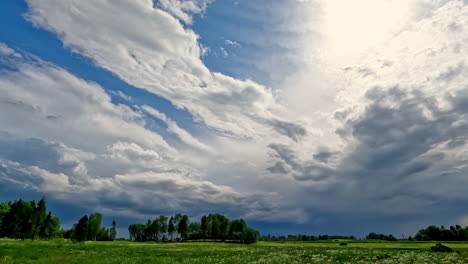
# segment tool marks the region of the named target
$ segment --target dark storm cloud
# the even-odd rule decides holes
[[[298,181],[320,181],[325,180],[333,174],[333,170],[321,165],[314,163],[316,162],[307,161],[305,162],[299,161],[294,151],[285,145],[273,144],[268,147],[274,151],[274,155],[279,161],[276,162],[274,166],[267,168],[270,172],[275,173],[290,173],[292,177]]]
[[[408,175],[426,170],[431,163],[444,158],[442,153],[431,155],[427,154],[435,145],[447,142],[460,142],[466,138],[466,131],[468,124],[459,122],[467,121],[466,116],[468,99],[465,95],[468,90],[461,90],[453,97],[447,96],[448,101],[452,106],[452,110],[442,110],[434,105],[435,98],[418,93],[413,94],[396,87],[388,90],[376,88],[367,93],[367,97],[371,102],[362,116],[357,120],[351,122],[348,127],[358,143],[356,150],[350,155],[349,159],[353,160],[369,171],[380,171],[384,170],[408,172]]]
[[[328,163],[331,158],[336,155],[336,153],[327,151],[322,151],[318,153],[313,155],[314,159],[317,161],[324,163]]]

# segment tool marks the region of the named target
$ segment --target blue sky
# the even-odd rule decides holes
[[[123,234],[128,223],[143,221],[161,214],[187,213],[194,220],[207,213],[222,213],[234,218],[241,217],[264,233],[279,234],[291,233],[361,235],[372,231],[410,235],[427,224],[468,224],[468,213],[459,209],[468,198],[461,186],[466,186],[466,117],[467,69],[466,64],[468,7],[466,1],[456,0],[432,1],[413,0],[409,1],[359,0],[344,3],[337,0],[228,1],[194,0],[128,1],[80,1],[24,0],[0,2],[0,163],[1,201],[19,198],[38,199],[44,194],[64,226],[71,226],[82,214],[101,211],[108,222],[117,219]]]

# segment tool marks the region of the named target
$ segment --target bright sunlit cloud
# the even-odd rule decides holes
[[[388,35],[393,33],[407,21],[413,1],[403,0],[364,0],[352,1],[330,0],[328,1],[323,1],[324,11],[324,28],[322,31],[325,35],[325,45],[330,52],[341,59],[346,59],[351,57],[355,57],[367,49],[385,40]]]

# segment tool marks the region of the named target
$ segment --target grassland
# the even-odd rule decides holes
[[[455,253],[431,253],[430,248],[436,242],[389,242],[383,243],[375,242],[347,241],[348,246],[340,246],[338,241],[328,242],[309,242],[305,243],[295,242],[282,243],[276,242],[262,242],[252,245],[226,244],[220,243],[180,243],[176,244],[148,243],[137,243],[124,241],[75,243],[65,240],[41,241],[21,241],[0,239],[0,263],[196,263],[243,263],[348,263],[445,263],[449,264],[460,263],[468,263],[468,243],[443,243],[459,252]]]

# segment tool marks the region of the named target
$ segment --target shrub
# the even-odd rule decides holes
[[[436,246],[431,247],[431,251],[434,252],[438,252],[449,253],[453,252],[453,249],[450,248],[446,246],[441,244],[442,243],[439,243],[435,245]]]

